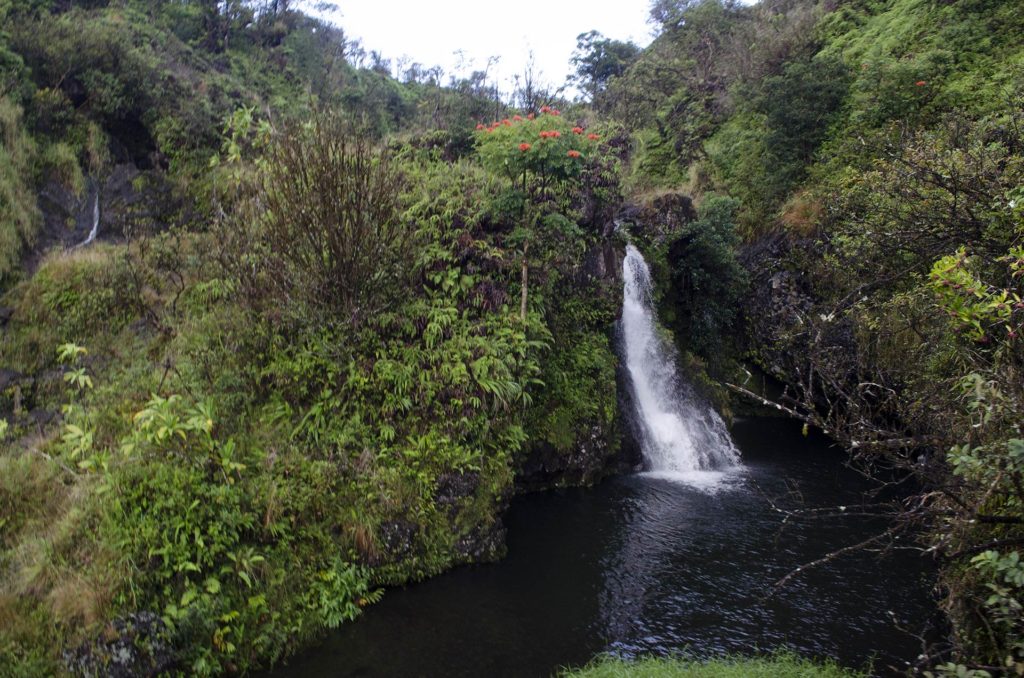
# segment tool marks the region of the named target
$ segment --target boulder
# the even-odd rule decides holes
[[[64,653],[64,662],[69,674],[83,677],[128,678],[164,675],[180,668],[172,648],[169,629],[160,617],[153,612],[141,611],[115,620],[96,638]]]

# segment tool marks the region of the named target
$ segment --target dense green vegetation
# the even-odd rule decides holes
[[[783,407],[847,445],[864,468],[886,483],[914,476],[912,499],[866,508],[891,519],[873,546],[912,541],[943,562],[941,583],[950,632],[922,657],[921,667],[953,672],[1023,670],[1024,443],[1021,434],[1024,308],[1024,14],[1012,0],[783,0],[749,7],[719,0],[658,0],[651,5],[659,36],[644,51],[593,32],[580,35],[573,63],[587,106],[552,100],[532,85],[504,104],[484,72],[442,84],[440,71],[413,65],[396,80],[387,61],[284,2],[0,0],[0,611],[0,674],[100,673],[119,660],[130,670],[210,674],[242,672],[277,663],[378,599],[382,588],[502,554],[501,514],[514,489],[594,481],[610,470],[621,446],[611,329],[620,305],[613,224],[620,215],[655,270],[663,316],[680,339],[688,369],[717,400],[751,361],[787,384]],[[713,675],[841,675],[783,656],[752,663],[601,663],[581,675],[705,671]],[[104,211],[102,240],[80,249],[82,218],[98,194]]]
[[[617,156],[582,114],[569,119],[544,107],[523,131],[536,145],[524,174],[509,174],[496,156],[528,157],[505,133],[473,132],[478,118],[504,105],[482,96],[486,79],[438,85],[436,73],[393,81],[380,59],[361,69],[340,32],[281,4],[5,2],[4,91],[0,104],[4,159],[2,218],[5,327],[0,342],[0,668],[2,675],[168,671],[194,675],[243,672],[278,662],[381,597],[381,586],[429,576],[458,563],[495,559],[504,549],[501,512],[513,492],[516,472],[538,443],[567,456],[582,435],[604,440],[587,465],[543,483],[594,482],[618,449],[611,328],[618,305],[618,286],[583,272],[586,258],[606,244],[606,216],[618,209]],[[87,205],[91,182],[102,184],[105,242],[71,250],[48,245],[74,242],[74,205]],[[37,188],[73,209],[33,198]]]

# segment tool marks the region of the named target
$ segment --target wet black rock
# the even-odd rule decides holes
[[[487,526],[479,526],[456,541],[455,552],[460,561],[468,563],[491,562],[498,560],[505,556],[507,551],[506,542],[506,528],[500,519]]]
[[[622,264],[624,256],[624,250],[611,241],[607,240],[591,248],[585,255],[581,271],[584,278],[590,280],[609,281],[617,283],[622,283]]]
[[[628,472],[634,469],[639,462],[632,447],[622,445],[617,430],[608,430],[602,425],[595,423],[584,428],[577,436],[575,444],[569,450],[559,450],[548,442],[539,441],[528,444],[526,454],[520,464],[516,477],[516,487],[519,492],[530,492],[559,487],[591,485],[613,474]]]
[[[395,520],[382,523],[378,531],[379,539],[379,545],[383,552],[377,556],[376,560],[393,562],[398,561],[412,552],[418,530],[417,524],[409,521],[401,520]]]
[[[506,531],[500,517],[495,517],[492,521],[485,523],[478,523],[471,529],[457,538],[454,547],[455,562],[468,563],[491,562],[502,558],[506,552],[505,538]],[[480,473],[470,471],[461,473],[457,472],[444,473],[437,479],[434,498],[438,506],[445,509],[450,527],[458,535],[459,513],[469,507],[477,495],[481,480]],[[500,506],[496,507],[495,516],[499,516],[503,511],[505,502],[504,498],[499,498]]]
[[[697,214],[690,197],[680,193],[667,193],[655,197],[643,204],[629,204],[622,209],[619,215],[619,221],[632,225],[631,232],[640,238],[654,242],[667,242],[680,232],[684,226],[697,218]]]
[[[28,418],[32,423],[41,428],[44,428],[50,424],[61,420],[61,414],[56,411],[37,408],[28,413]]]
[[[747,271],[751,282],[749,295],[745,298],[741,309],[752,345],[756,350],[757,361],[771,376],[787,381],[794,379],[793,360],[805,354],[805,347],[794,346],[792,338],[806,332],[814,302],[814,297],[802,272],[793,269],[790,262],[794,249],[801,247],[783,234],[773,234],[745,246],[740,255],[741,262]]]
[[[169,629],[159,616],[151,612],[143,611],[115,620],[94,640],[64,653],[64,662],[69,674],[91,678],[126,678],[158,676],[180,669],[171,643]]]
[[[24,379],[24,375],[17,371],[5,368],[0,368],[0,392],[17,385]]]
[[[434,496],[435,503],[447,511],[449,520],[453,520],[458,513],[464,500],[471,498],[475,494],[480,481],[479,474],[475,472],[460,473],[456,472],[448,472],[438,477]]]

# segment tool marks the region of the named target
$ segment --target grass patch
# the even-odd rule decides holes
[[[765,657],[731,657],[708,660],[697,660],[681,658],[647,658],[631,661],[610,657],[600,657],[584,668],[560,673],[563,678],[676,678],[681,677],[698,678],[856,678],[869,675],[867,673],[844,668],[832,661],[818,662],[806,659],[794,654],[785,652]]]

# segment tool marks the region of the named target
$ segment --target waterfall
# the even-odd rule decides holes
[[[632,381],[634,394],[635,416],[642,452],[650,471],[669,475],[696,476],[703,472],[724,470],[739,465],[739,455],[720,416],[709,406],[698,401],[691,386],[681,379],[675,367],[673,351],[661,335],[652,304],[650,271],[640,252],[632,245],[628,245],[623,266],[624,282],[624,300],[621,325],[626,368]]]
[[[99,202],[100,194],[99,188],[97,188],[95,194],[92,216],[92,227],[86,239],[80,243],[75,247],[83,247],[91,243],[97,237],[100,220],[100,206]]]

